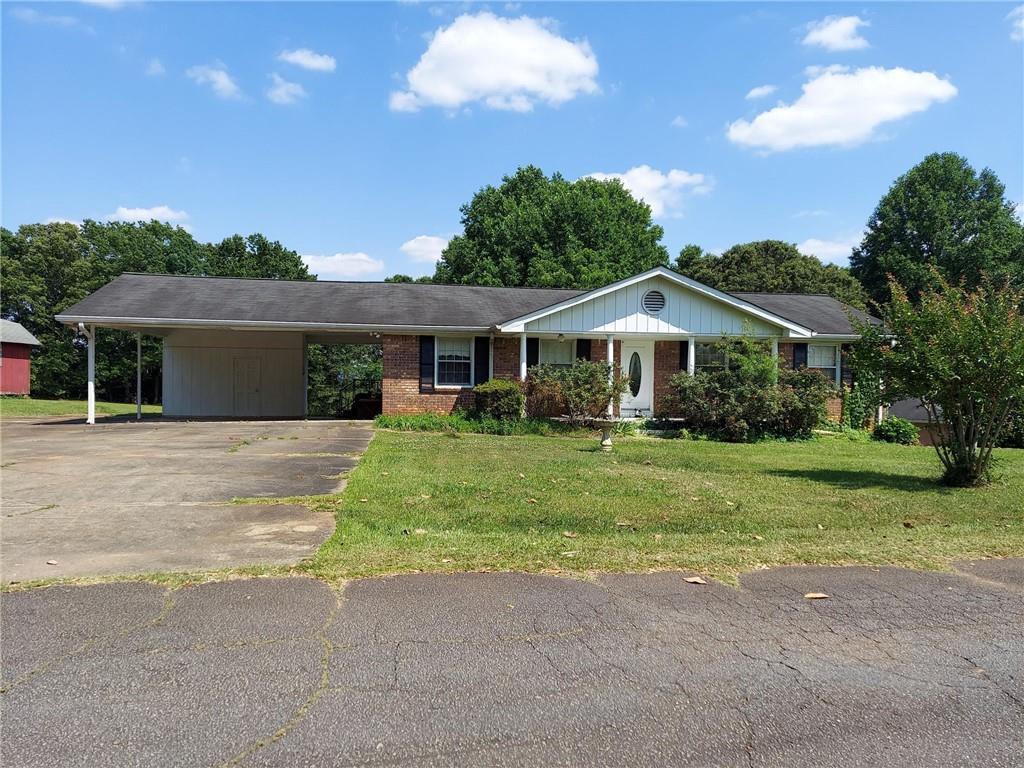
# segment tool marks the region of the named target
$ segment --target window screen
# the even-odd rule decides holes
[[[437,357],[437,385],[462,386],[469,386],[472,382],[471,370],[472,366],[472,338],[450,338],[438,337],[436,341]]]
[[[570,340],[565,340],[560,342],[556,339],[541,339],[539,349],[539,363],[558,366],[570,366],[573,362],[573,342]]]

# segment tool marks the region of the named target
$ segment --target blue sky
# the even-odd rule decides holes
[[[1000,3],[748,3],[560,4],[131,3],[105,2],[2,4],[2,220],[5,227],[52,219],[159,217],[182,223],[204,241],[257,230],[299,251],[322,278],[379,279],[391,273],[428,274],[444,240],[459,231],[459,208],[477,189],[528,163],[575,178],[590,174],[623,174],[627,187],[651,204],[671,255],[691,241],[714,251],[761,237],[789,240],[824,259],[843,264],[875,204],[893,180],[930,152],[952,150],[998,173],[1014,202],[1024,198],[1024,6]]]

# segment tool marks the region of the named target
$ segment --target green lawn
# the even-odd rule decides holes
[[[956,558],[1024,555],[1024,451],[1000,450],[996,484],[977,490],[949,490],[935,483],[940,466],[932,449],[824,438],[806,442],[744,445],[647,438],[620,439],[610,455],[596,451],[597,440],[559,437],[507,436],[378,432],[342,496],[316,500],[336,511],[338,528],[305,570],[328,579],[414,571],[500,570],[586,572],[598,570],[629,571],[669,568],[692,569],[725,579],[759,566],[792,563],[890,563],[935,569]]]
[[[83,400],[53,400],[13,397],[2,397],[0,401],[0,417],[68,416],[85,416],[88,404]],[[137,411],[134,403],[118,403],[96,402],[96,415],[118,415],[133,414]],[[143,414],[161,414],[161,405],[143,405]]]

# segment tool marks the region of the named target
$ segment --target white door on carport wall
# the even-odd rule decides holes
[[[259,357],[236,357],[233,361],[233,415],[237,417],[257,417],[261,415],[260,387],[261,383],[261,362]]]

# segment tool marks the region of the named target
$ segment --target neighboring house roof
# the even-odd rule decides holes
[[[888,409],[888,416],[903,418],[918,423],[922,422],[927,423],[929,420],[928,413],[921,401],[915,397],[897,401],[891,404]]]
[[[862,322],[878,326],[881,321],[832,297],[822,294],[766,293],[754,292],[733,292],[732,295],[800,324],[812,328],[817,335],[859,335],[858,331],[851,321],[851,316]]]
[[[439,329],[480,331],[495,328],[515,331],[526,321],[654,276],[662,277],[736,309],[793,331],[797,335],[856,335],[843,304],[829,297],[817,295],[746,293],[727,294],[661,267],[592,291],[406,283],[309,281],[124,273],[56,317],[58,321],[71,324],[80,322],[132,327],[177,327],[232,326],[283,329],[341,329],[398,330]],[[852,309],[858,316],[869,317]]]
[[[306,325],[387,328],[449,328],[486,330],[506,319],[556,303],[581,292],[572,290],[512,288],[405,283],[305,281],[179,276],[125,273],[57,316],[61,322],[104,322],[153,325],[209,324]]]
[[[0,319],[0,343],[13,344],[19,344],[35,346],[41,346],[41,344],[33,335],[20,324],[10,320]]]

